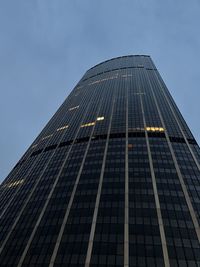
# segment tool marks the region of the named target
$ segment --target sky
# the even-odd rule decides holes
[[[0,0],[0,130],[0,182],[5,178],[70,92],[83,75],[85,71],[94,65],[113,57],[131,54],[147,54],[151,56],[165,82],[199,144],[200,142],[199,121],[200,113],[199,101],[200,97],[200,69],[199,65],[200,57],[200,0],[164,0],[56,0]]]

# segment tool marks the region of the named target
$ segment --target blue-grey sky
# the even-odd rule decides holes
[[[1,125],[0,146],[0,180],[4,179],[9,172],[60,105],[87,69],[104,60],[117,56],[129,54],[150,54],[197,140],[200,144],[199,122],[200,110],[199,106],[200,92],[200,36],[199,32],[200,26],[200,0],[164,0],[56,0],[0,0],[0,121]]]

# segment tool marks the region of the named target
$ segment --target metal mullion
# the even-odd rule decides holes
[[[180,127],[183,128],[185,132],[185,135],[189,135],[187,136],[192,139],[193,135],[184,118],[177,106],[171,94],[165,84],[163,80],[158,71],[156,71],[156,75],[159,83],[160,84],[162,89],[165,93],[165,94],[168,98],[168,102],[169,101],[171,105],[173,110],[176,110],[176,116],[181,123],[179,124],[183,126]]]
[[[4,201],[3,203],[1,202],[6,200],[5,199],[8,195],[13,193],[12,189],[8,188],[5,188],[7,182],[8,182],[7,180],[6,183],[2,184],[1,187],[1,193],[0,197],[1,195],[0,202],[0,211],[1,209],[3,210],[2,206],[4,206]],[[19,171],[24,169],[20,165],[19,170],[15,170],[17,171],[13,174],[13,178],[9,180],[9,183],[10,182],[14,182]],[[32,159],[32,164],[34,161],[34,159]],[[31,161],[29,161],[29,166],[31,163]],[[30,156],[27,160],[31,159]],[[20,177],[22,177],[21,174]],[[17,188],[12,188],[15,189]],[[1,210],[0,212],[1,214]]]
[[[150,145],[148,135],[146,128],[147,127],[146,122],[144,109],[142,96],[141,93],[141,88],[138,86],[140,94],[139,96],[141,105],[143,120],[145,132],[145,136],[147,148],[148,155],[150,168],[151,173],[152,183],[154,195],[155,202],[157,215],[158,222],[160,234],[161,241],[163,254],[164,261],[165,267],[170,267],[168,252],[165,234],[164,229],[163,221],[161,211],[160,204],[157,187],[156,180],[153,163],[153,159],[152,158]]]
[[[2,199],[5,203],[7,197],[8,198],[11,194],[12,195],[5,207],[0,215],[0,219],[2,218],[6,211],[9,207],[15,197],[20,190],[23,190],[25,183],[22,183],[22,184],[18,186],[17,190],[16,190],[13,195],[12,192],[8,191],[7,192],[4,196],[4,198]],[[48,145],[48,144],[50,141],[49,139],[47,143],[44,147],[40,154],[35,160],[33,163],[25,176],[26,177],[28,177],[34,167],[39,160],[41,158],[42,158],[43,153],[45,149]],[[13,179],[17,178],[15,177],[10,181],[14,181]],[[21,169],[23,166],[20,168]]]
[[[126,84],[126,130],[125,153],[125,212],[124,231],[124,267],[128,267],[129,265],[129,164],[128,145],[128,79],[127,77]]]
[[[64,136],[65,132],[64,130],[63,133],[60,139],[60,141],[48,160],[43,169],[43,170],[38,179],[34,185],[31,191],[25,201],[20,211],[15,220],[15,221],[7,235],[1,247],[0,248],[0,255],[3,250],[3,249],[9,238],[12,232],[12,231],[16,225],[20,218],[27,204],[34,192],[44,173],[46,169],[47,168],[50,161],[53,157],[56,152],[60,142],[62,141],[62,137]],[[74,116],[75,116],[75,113],[74,113],[71,119],[72,122]],[[85,98],[86,100],[86,97]]]
[[[45,149],[49,144],[51,140],[50,138],[44,147],[42,151],[40,156],[36,158],[32,165],[31,166],[29,170],[25,176],[28,176],[31,172],[34,167],[38,161],[42,156],[42,154]],[[22,165],[17,171],[14,175],[14,177],[10,177],[6,182],[10,182],[15,181],[17,175],[19,175],[19,172],[24,169],[23,168],[24,166]],[[12,190],[5,190],[8,191],[3,194],[3,191],[2,194],[0,201],[4,201],[5,202],[7,197],[8,197],[14,193],[10,191]],[[23,183],[20,187],[20,184],[18,188],[15,192],[11,199],[9,199],[9,203],[8,202],[7,207],[12,200],[13,199],[20,188],[23,188]],[[38,149],[36,148],[31,150],[30,151],[29,155],[32,152],[36,151]],[[61,124],[62,122],[62,120],[63,122],[65,117],[63,116],[60,122]],[[1,217],[3,215],[0,215],[0,219]],[[39,138],[38,136],[37,139]],[[56,113],[55,114],[56,116]],[[41,137],[41,134],[40,135]]]
[[[46,127],[47,127],[48,123],[52,120],[56,120],[58,116],[59,119],[60,114],[57,114],[57,113],[60,109],[64,109],[65,107],[63,106],[67,103],[65,103],[66,99],[58,110],[53,116],[51,119],[46,125],[42,131],[36,138],[33,143],[32,143],[28,149],[24,154],[21,159],[26,158],[28,158],[32,152],[33,152],[38,149],[37,148],[33,149],[31,148],[36,141],[44,134],[43,132]],[[12,181],[14,177],[15,178],[18,173],[23,167],[23,164],[17,171],[17,172],[13,174],[14,176],[13,178],[12,176],[5,178],[5,179],[2,184],[6,182],[11,181]],[[14,168],[13,169],[14,171]],[[10,174],[11,176],[11,173]]]
[[[68,109],[68,107],[73,101],[73,91],[76,90],[76,86],[74,89],[69,95],[65,101],[64,101],[50,120],[45,126],[42,131],[36,139],[33,143],[33,145],[35,141],[36,142],[39,138],[40,139],[42,135],[46,133],[46,131],[44,130],[46,130],[52,125],[47,125],[51,122],[52,123],[50,124],[55,123],[62,113],[63,112],[64,112],[67,107]]]
[[[25,176],[26,178],[29,175],[36,164],[39,160],[39,158],[40,160],[45,149],[49,144],[51,141],[51,139],[50,138],[44,147],[42,151],[40,156],[36,158],[32,165],[31,166],[29,170]],[[16,190],[14,194],[11,198],[6,206],[6,207],[9,206],[12,200],[18,192],[20,188],[23,188],[23,183],[21,186],[20,184],[17,190]],[[22,165],[17,172],[17,173],[14,174],[14,177],[10,178],[9,182],[15,181],[16,176],[19,174],[20,170],[24,170],[23,169],[24,166]],[[9,190],[8,189],[6,193],[5,191],[4,198],[2,199],[1,200],[5,202],[6,198],[10,196],[11,194],[12,196],[12,192]],[[66,116],[63,116],[60,122],[61,124],[64,121],[65,117]],[[0,218],[4,215],[5,211],[3,211],[3,212],[0,216]],[[31,151],[33,152],[38,149],[36,147],[35,149]],[[69,121],[69,122],[72,121],[72,117]],[[59,138],[62,138],[62,134],[61,137]],[[75,114],[71,115],[74,116],[74,115]],[[87,93],[86,96],[88,93],[87,91]],[[5,207],[4,210],[6,209]],[[73,102],[72,100],[71,102]],[[3,196],[3,193],[2,194]]]
[[[90,145],[92,138],[93,133],[95,128],[95,124],[92,128],[85,152],[79,170],[70,198],[65,215],[57,238],[52,255],[50,260],[49,267],[53,267],[57,254],[64,231],[68,218],[71,208],[74,198],[76,191],[80,178],[85,161]],[[99,98],[100,96],[100,100],[96,114],[98,116],[103,98],[102,92],[101,91]],[[18,267],[22,266],[20,265],[16,266]],[[98,86],[97,88],[100,90],[100,89]],[[97,99],[96,100],[97,102]]]
[[[197,236],[199,243],[200,241],[200,227],[191,201],[189,195],[187,188],[185,184],[184,179],[181,172],[180,168],[178,164],[174,150],[170,141],[168,133],[163,119],[162,114],[159,107],[154,91],[149,78],[147,75],[147,79],[150,86],[155,103],[157,108],[162,125],[165,130],[165,134],[169,149],[172,156],[173,161],[178,175],[179,179],[185,198],[192,220]]]
[[[103,181],[104,172],[107,154],[109,139],[111,128],[112,119],[115,102],[115,94],[113,91],[112,103],[112,107],[111,111],[110,118],[107,135],[103,158],[101,170],[99,182],[96,199],[92,222],[89,240],[86,257],[85,263],[85,267],[89,267],[91,258],[93,245],[97,218],[100,200],[101,193]]]
[[[55,181],[49,194],[45,203],[38,219],[33,230],[21,257],[17,266],[18,267],[22,266],[22,265],[27,253],[33,239],[40,223],[42,219],[48,205],[52,195],[53,195],[54,189],[55,189],[58,182],[61,174],[66,163],[69,157],[69,156],[74,144],[75,144],[78,133],[79,133],[80,128],[79,126],[74,137],[74,139],[68,151],[65,159],[61,167],[59,172],[56,177]],[[92,98],[90,98],[90,102],[89,102],[84,114],[81,120],[80,125],[82,124],[89,109],[90,105],[92,102]],[[85,103],[87,102],[85,101],[84,101]]]
[[[10,204],[20,189],[23,189],[24,184],[20,185],[19,185],[17,189],[14,193],[9,190],[6,191],[2,200],[1,198],[1,201],[5,202],[7,198],[11,195],[11,199],[10,197],[9,201],[6,206],[2,212],[0,216],[0,220],[1,219],[7,209],[10,205]],[[42,157],[42,155],[45,149],[49,144],[51,140],[50,138],[44,147],[41,153],[35,160],[32,164],[30,168],[25,176],[26,177],[28,177],[31,172],[36,164]],[[24,166],[22,165],[15,175],[9,180],[10,182],[15,181],[16,177],[20,171],[21,169],[22,171]],[[61,121],[63,121],[65,117],[63,117]],[[33,152],[38,149],[37,148],[32,151]],[[68,121],[70,121],[73,119],[71,118],[72,119]],[[63,136],[59,137],[62,138],[62,137]],[[2,194],[3,196],[3,193]],[[3,204],[2,205],[3,207]]]
[[[200,171],[200,165],[190,145],[186,137],[185,133],[182,128],[178,118],[177,117],[173,107],[172,106],[168,98],[167,97],[162,85],[161,84],[157,76],[157,74],[155,75],[157,80],[160,85],[161,90],[170,108],[170,109],[172,112],[179,128],[183,136],[189,150],[194,160],[199,171]]]

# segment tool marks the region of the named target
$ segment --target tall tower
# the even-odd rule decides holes
[[[27,267],[107,267],[134,267],[154,266],[161,267],[200,267],[200,149],[179,111],[150,57],[145,55],[134,55],[115,58],[99,64],[89,69],[8,176],[1,185],[0,192],[0,266]]]

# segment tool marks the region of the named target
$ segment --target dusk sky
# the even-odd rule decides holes
[[[133,54],[147,54],[151,56],[165,82],[194,135],[196,139],[200,144],[199,120],[200,114],[200,65],[200,0],[194,0],[109,0],[4,0],[0,0],[0,119],[1,125],[0,148],[0,182],[4,179],[14,166],[79,80],[87,69],[100,62],[118,56]]]

